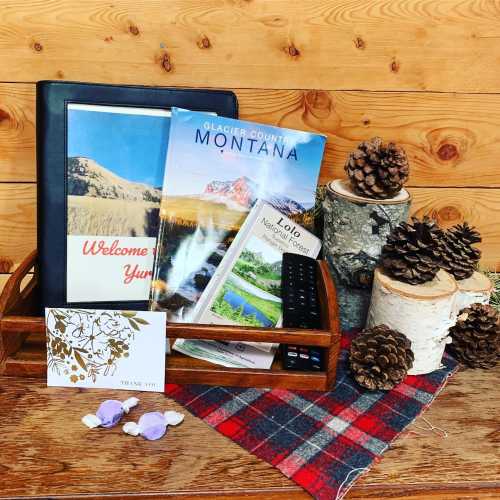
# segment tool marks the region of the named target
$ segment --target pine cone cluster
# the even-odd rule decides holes
[[[405,150],[393,143],[384,144],[378,136],[358,145],[357,149],[350,154],[345,165],[345,170],[348,175],[353,189],[357,194],[371,198],[382,199],[392,198],[401,190],[409,175],[409,166]]]
[[[450,330],[452,341],[448,348],[452,355],[459,361],[465,365],[474,368],[491,368],[495,366],[500,357],[500,319],[496,310],[490,305],[476,303],[462,310],[459,315],[457,323]]]
[[[471,245],[481,242],[481,237],[474,227],[470,227],[466,221],[464,224],[455,226],[444,232],[440,247],[440,266],[455,277],[455,279],[460,280],[468,278],[474,273],[481,256],[481,251]]]
[[[390,390],[402,381],[413,364],[414,355],[411,349],[411,342],[406,336],[399,332],[391,329],[386,325],[379,325],[358,334],[352,341],[350,351],[350,362],[351,370],[356,381],[362,386],[372,390]]]
[[[435,222],[426,217],[421,222],[417,217],[412,217],[412,223],[403,222],[395,228],[387,238],[387,243],[382,247],[381,258],[382,266],[389,275],[398,280],[414,285],[424,283],[433,279],[439,270],[440,266],[440,243],[443,233]]]

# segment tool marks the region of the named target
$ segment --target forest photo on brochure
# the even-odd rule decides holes
[[[251,237],[243,250],[218,294],[211,308],[212,312],[220,317],[242,325],[264,327],[275,327],[281,315],[281,263],[282,255],[263,241],[255,237]]]

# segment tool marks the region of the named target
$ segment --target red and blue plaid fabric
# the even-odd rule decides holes
[[[297,391],[278,389],[256,389],[167,384],[166,394],[181,404],[193,414],[253,454],[274,466],[318,499],[339,499],[354,481],[380,457],[394,439],[424,410],[429,406],[458,365],[450,356],[444,356],[444,367],[428,375],[410,376],[390,392],[363,390],[350,376],[347,359],[347,351],[354,333],[343,335],[335,389],[329,392]]]

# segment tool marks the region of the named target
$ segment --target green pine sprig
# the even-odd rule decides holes
[[[494,287],[490,299],[490,305],[500,312],[500,273],[498,272],[483,270],[484,274],[492,281]]]

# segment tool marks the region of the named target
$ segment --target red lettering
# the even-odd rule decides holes
[[[95,240],[91,242],[87,239],[83,245],[82,251],[83,255],[98,255],[100,254],[104,256],[137,256],[144,257],[148,255],[148,249],[139,247],[119,247],[119,240],[114,240],[110,246],[106,246],[105,241],[101,240],[97,241]]]
[[[91,255],[96,255],[97,251],[95,248],[96,242],[97,241],[93,241],[90,245],[90,248],[87,249],[87,246],[89,243],[87,239],[84,243],[83,248],[83,254],[86,255],[89,253],[93,254]]]
[[[125,279],[124,277],[124,284],[129,284],[135,279],[144,279],[148,278],[152,276],[152,271],[143,271],[139,270],[139,266],[137,264],[133,267],[129,264],[124,266]]]

